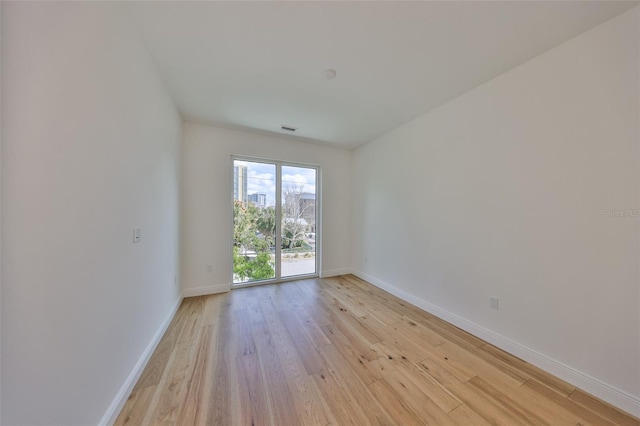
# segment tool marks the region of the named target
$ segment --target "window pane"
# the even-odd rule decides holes
[[[275,209],[276,165],[267,163],[234,160],[234,178],[233,182],[234,206],[233,283],[239,283],[275,279],[275,244],[276,214]]]
[[[281,277],[288,277],[300,275],[316,274],[316,191],[317,173],[315,168],[311,168],[288,166],[282,166],[282,221],[281,226],[282,234]]]

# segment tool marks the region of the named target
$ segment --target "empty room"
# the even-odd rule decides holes
[[[0,1],[0,425],[636,425],[640,424],[640,1],[481,1]]]

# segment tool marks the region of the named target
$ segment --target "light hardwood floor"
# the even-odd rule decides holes
[[[640,425],[639,421],[517,358],[351,275],[339,277],[307,280],[235,290],[229,293],[185,299],[116,421],[117,425],[177,424],[182,425],[423,425],[521,425]]]

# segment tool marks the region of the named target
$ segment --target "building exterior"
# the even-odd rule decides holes
[[[302,192],[284,194],[285,202],[283,208],[284,213],[287,218],[302,219],[306,222],[307,231],[313,233],[315,232],[316,218],[316,196],[314,193]]]
[[[239,165],[234,167],[234,200],[240,201],[246,205],[248,201],[247,186],[247,166]]]
[[[308,223],[310,228],[310,232],[315,232],[316,205],[316,197],[315,193],[309,193],[305,192],[300,194],[299,199],[299,204],[301,213],[302,211],[302,216]]]
[[[266,194],[262,193],[256,193],[252,194],[248,194],[248,202],[252,203],[257,207],[261,208],[265,208],[267,204],[267,198]]]

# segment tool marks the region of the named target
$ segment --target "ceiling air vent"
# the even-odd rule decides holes
[[[281,125],[281,129],[287,131],[292,132],[294,132],[298,129],[295,127],[293,127],[285,125]]]

